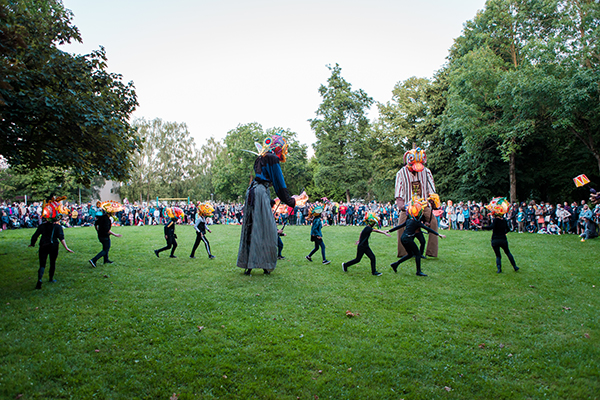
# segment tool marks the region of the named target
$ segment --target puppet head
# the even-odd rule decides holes
[[[323,206],[319,205],[313,205],[309,210],[309,216],[316,217],[320,216],[322,214],[323,210]]]
[[[183,210],[177,207],[170,207],[165,209],[163,213],[164,217],[169,218],[173,220],[176,220],[183,215]]]
[[[508,212],[510,208],[510,204],[505,197],[497,197],[492,199],[486,207],[493,215],[498,217],[502,216]]]
[[[423,214],[423,207],[424,209],[422,202],[418,199],[412,198],[406,206],[406,211],[408,215],[416,219],[420,219]]]
[[[96,207],[104,212],[109,215],[112,215],[117,212],[122,211],[124,208],[121,204],[115,201],[106,201],[102,202],[98,201],[96,205]]]
[[[269,152],[272,152],[279,158],[281,162],[285,162],[288,150],[288,146],[287,141],[283,138],[281,129],[280,131],[270,137],[266,138],[263,145],[260,155],[263,155]]]
[[[379,219],[374,212],[367,212],[365,215],[364,220],[365,224],[366,224],[372,227],[379,224]]]
[[[406,165],[411,172],[421,172],[425,168],[424,165],[427,161],[425,151],[419,148],[418,148],[407,151],[404,155],[403,160]]]
[[[209,217],[213,215],[214,209],[214,207],[208,202],[204,202],[206,203],[198,203],[198,213],[203,216],[205,217]]]
[[[69,210],[61,204],[62,200],[66,199],[66,196],[58,197],[59,198],[53,197],[49,199],[44,201],[43,205],[42,218],[49,222],[54,222],[59,220],[65,215],[69,215]]]

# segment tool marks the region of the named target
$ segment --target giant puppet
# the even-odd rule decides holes
[[[399,221],[399,225],[403,224],[407,219],[407,215],[404,206],[414,199],[427,204],[423,211],[422,222],[430,226],[431,230],[438,231],[437,219],[432,214],[432,208],[438,208],[440,204],[439,196],[436,194],[434,181],[430,170],[423,165],[426,164],[426,154],[424,150],[418,148],[407,151],[404,155],[403,160],[406,165],[399,170],[396,175],[395,188],[395,197],[397,206],[401,209]],[[429,235],[426,251],[426,256],[437,257],[438,253],[438,237],[435,235]],[[402,244],[401,239],[404,228],[398,230],[398,252],[397,256],[400,258],[408,254]]]

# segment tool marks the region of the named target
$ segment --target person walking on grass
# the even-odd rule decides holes
[[[390,233],[402,228],[406,227],[401,237],[401,243],[407,251],[407,255],[406,255],[390,265],[395,272],[397,272],[398,265],[415,256],[416,268],[416,276],[428,276],[421,271],[421,253],[414,241],[417,230],[420,228],[424,229],[430,233],[438,236],[442,238],[446,237],[423,224],[420,220],[423,214],[423,208],[422,204],[414,199],[411,199],[407,206],[406,212],[408,217],[405,222],[385,232]]]
[[[98,202],[97,205],[96,220],[94,224],[98,237],[98,239],[102,245],[102,250],[93,258],[89,260],[89,262],[93,268],[96,268],[96,264],[100,258],[103,258],[104,264],[111,264],[113,263],[108,256],[111,245],[110,236],[121,237],[123,235],[114,233],[111,229],[112,223],[110,215],[123,210],[123,206],[121,204],[114,201],[107,201],[105,202]]]
[[[194,224],[194,228],[196,231],[196,239],[191,252],[190,258],[195,259],[195,252],[199,245],[200,241],[204,242],[208,255],[208,259],[214,259],[215,257],[211,252],[210,248],[210,244],[206,237],[206,231],[211,232],[209,228],[206,225],[206,218],[212,216],[214,209],[210,203],[206,202],[207,203],[198,204],[198,210],[197,217]]]
[[[166,246],[160,249],[154,250],[156,257],[159,257],[159,253],[163,251],[171,249],[170,258],[177,258],[174,253],[178,245],[176,239],[175,228],[177,219],[183,215],[183,210],[177,207],[171,207],[165,209],[164,214],[165,218],[168,218],[166,225],[164,227],[164,231],[166,242]]]
[[[322,223],[321,216],[323,212],[323,206],[319,205],[315,205],[311,209],[308,214],[313,217],[313,220],[311,228],[311,240],[315,245],[314,249],[305,257],[307,260],[312,262],[312,255],[317,252],[320,247],[322,256],[322,264],[326,265],[330,263],[330,261],[326,259],[325,248],[322,236]]]
[[[376,224],[379,225],[379,220],[372,211],[365,214],[365,226],[360,235],[359,240],[356,242],[357,248],[356,258],[348,262],[342,263],[343,272],[347,272],[349,267],[360,262],[363,256],[366,255],[370,259],[371,265],[371,273],[375,276],[381,276],[383,273],[376,271],[376,258],[369,245],[368,241],[372,232],[380,233],[390,237],[389,233],[373,228]]]
[[[492,230],[491,245],[496,256],[497,273],[502,273],[500,248],[504,251],[516,273],[519,269],[509,249],[506,233],[509,232],[508,224],[504,216],[509,210],[510,204],[507,199],[498,197],[491,200],[491,201],[486,207],[492,214],[493,219],[491,225],[483,227],[484,230]]]
[[[63,215],[68,215],[66,209],[59,203],[60,199],[52,198],[49,202],[44,204],[42,215],[44,222],[38,226],[30,241],[29,247],[34,247],[37,240],[41,235],[39,250],[39,260],[38,279],[35,289],[42,289],[42,279],[44,274],[48,255],[50,259],[49,282],[55,283],[54,276],[57,258],[59,250],[59,241],[69,253],[74,253],[68,247],[65,241],[63,229],[59,222]]]

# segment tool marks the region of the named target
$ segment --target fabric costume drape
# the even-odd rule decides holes
[[[278,241],[277,228],[272,211],[272,206],[268,187],[272,185],[281,202],[293,208],[296,202],[290,195],[285,183],[279,162],[279,158],[273,153],[268,153],[257,158],[254,165],[255,178],[246,192],[243,214],[243,221],[237,262],[237,266],[244,269],[253,269],[258,268],[271,271],[275,269],[277,261],[277,245]]]
[[[407,166],[399,170],[396,176],[395,187],[395,196],[398,206],[403,207],[405,202],[409,202],[414,193],[418,198],[428,198],[430,194],[436,193],[432,174],[428,168],[424,168],[422,172],[411,172]],[[426,256],[433,257],[438,257],[438,236],[429,234],[427,243]],[[434,231],[438,230],[437,220],[434,216],[430,207],[425,207],[422,221],[428,223]],[[398,229],[398,247],[397,256],[400,258],[408,254],[402,243],[401,238],[405,228]],[[408,219],[405,210],[400,213],[398,224],[401,225]]]

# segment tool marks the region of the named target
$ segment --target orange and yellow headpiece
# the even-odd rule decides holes
[[[492,199],[486,207],[493,215],[498,216],[502,216],[507,213],[510,209],[510,202],[504,197],[497,197]]]
[[[118,202],[110,200],[111,201],[106,201],[102,202],[98,201],[96,205],[97,208],[100,208],[104,210],[107,214],[111,215],[124,209],[123,205],[122,205]]]
[[[404,155],[403,161],[411,171],[417,172],[421,172],[425,168],[424,165],[427,161],[426,155],[425,151],[419,148],[418,148],[407,151]]]
[[[372,227],[376,225],[376,224],[379,225],[379,219],[374,212],[368,212],[365,214],[364,221],[367,225],[368,225]]]
[[[209,217],[213,215],[214,209],[214,208],[209,202],[201,203],[199,202],[197,206],[199,214],[205,217]]]
[[[57,198],[53,196],[50,200],[44,200],[42,214],[42,218],[49,222],[53,222],[61,219],[63,215],[68,215],[69,211],[66,207],[62,205],[61,201],[67,198],[63,196]]]
[[[420,219],[423,214],[424,207],[422,201],[419,199],[412,198],[409,202],[406,207],[406,210],[407,214],[416,219]]]
[[[164,216],[167,217],[171,219],[176,219],[182,216],[183,215],[183,211],[181,208],[177,207],[169,207],[164,210]]]

